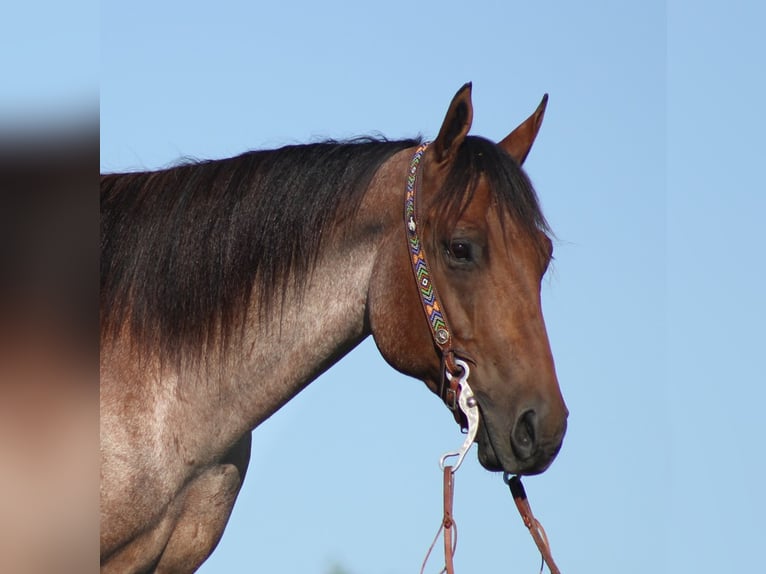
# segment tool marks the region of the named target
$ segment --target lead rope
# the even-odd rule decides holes
[[[454,473],[456,469],[451,466],[443,466],[443,494],[444,510],[442,522],[426,554],[419,573],[424,574],[426,565],[440,534],[444,533],[444,545],[445,565],[439,573],[454,574],[454,566],[453,561],[457,544],[457,527],[452,513],[454,488]],[[560,574],[560,570],[553,559],[547,535],[540,521],[534,516],[521,480],[519,476],[511,476],[506,473],[503,478],[510,490],[517,508],[537,547],[541,554],[541,562],[540,573],[542,574],[544,565],[546,563],[551,574]]]
[[[511,476],[506,472],[503,477],[504,481],[508,485],[517,508],[537,547],[541,554],[542,562],[548,565],[551,574],[561,574],[553,559],[548,539],[544,529],[542,525],[532,512],[525,490],[519,476]],[[543,570],[543,564],[541,563],[540,574]]]
[[[454,470],[452,466],[445,466],[443,470],[443,489],[444,512],[442,522],[429,548],[421,566],[420,574],[424,574],[425,568],[432,551],[441,533],[444,532],[444,543],[445,565],[439,573],[454,574],[453,560],[457,544],[457,526],[452,515],[452,510],[454,487]]]
[[[457,528],[453,514],[454,475],[462,463],[466,454],[474,442],[478,428],[479,420],[479,413],[477,401],[468,383],[470,368],[466,362],[460,359],[455,359],[456,365],[461,370],[460,375],[455,376],[446,370],[446,376],[450,383],[454,383],[458,389],[457,398],[457,406],[466,418],[466,437],[459,450],[445,453],[440,459],[440,466],[443,472],[443,516],[441,524],[430,546],[422,564],[420,573],[423,574],[429,558],[439,536],[443,531],[444,537],[444,545],[445,565],[440,573],[454,574],[453,560],[457,543]],[[454,465],[447,465],[446,461],[451,458],[456,458]]]

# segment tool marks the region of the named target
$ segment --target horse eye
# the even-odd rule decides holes
[[[466,241],[455,240],[451,242],[449,248],[449,254],[456,260],[464,262],[472,261],[473,257],[471,244]]]

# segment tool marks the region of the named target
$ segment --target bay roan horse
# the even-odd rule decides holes
[[[247,470],[251,431],[371,333],[386,362],[442,395],[445,371],[458,357],[468,365],[481,419],[477,437],[480,463],[489,470],[528,474],[544,471],[558,452],[565,431],[567,411],[560,392],[541,311],[540,284],[552,255],[552,243],[532,185],[521,168],[543,120],[546,98],[532,115],[498,144],[468,134],[472,119],[471,87],[469,83],[454,96],[438,135],[423,154],[417,177],[418,231],[451,331],[449,354],[435,344],[412,271],[403,207],[410,163],[417,140],[330,142],[251,152],[227,160],[190,163],[161,171],[105,175],[101,179],[101,567],[104,572],[190,572],[208,557],[221,537]]]

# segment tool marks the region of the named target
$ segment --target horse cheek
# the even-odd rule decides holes
[[[407,266],[408,256],[405,250],[386,249],[378,258],[372,274],[368,296],[368,314],[370,327],[376,346],[387,363],[400,372],[422,380],[438,378],[439,365],[423,311],[421,307],[411,269]],[[400,243],[405,247],[403,232]]]

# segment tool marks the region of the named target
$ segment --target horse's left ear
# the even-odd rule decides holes
[[[473,112],[471,97],[472,84],[469,82],[462,86],[453,98],[438,135],[431,147],[434,151],[436,159],[439,163],[447,162],[453,159],[471,127]]]
[[[535,112],[500,142],[498,145],[514,158],[519,165],[523,164],[534,142],[542,123],[548,99],[547,92],[543,97],[541,102]]]

